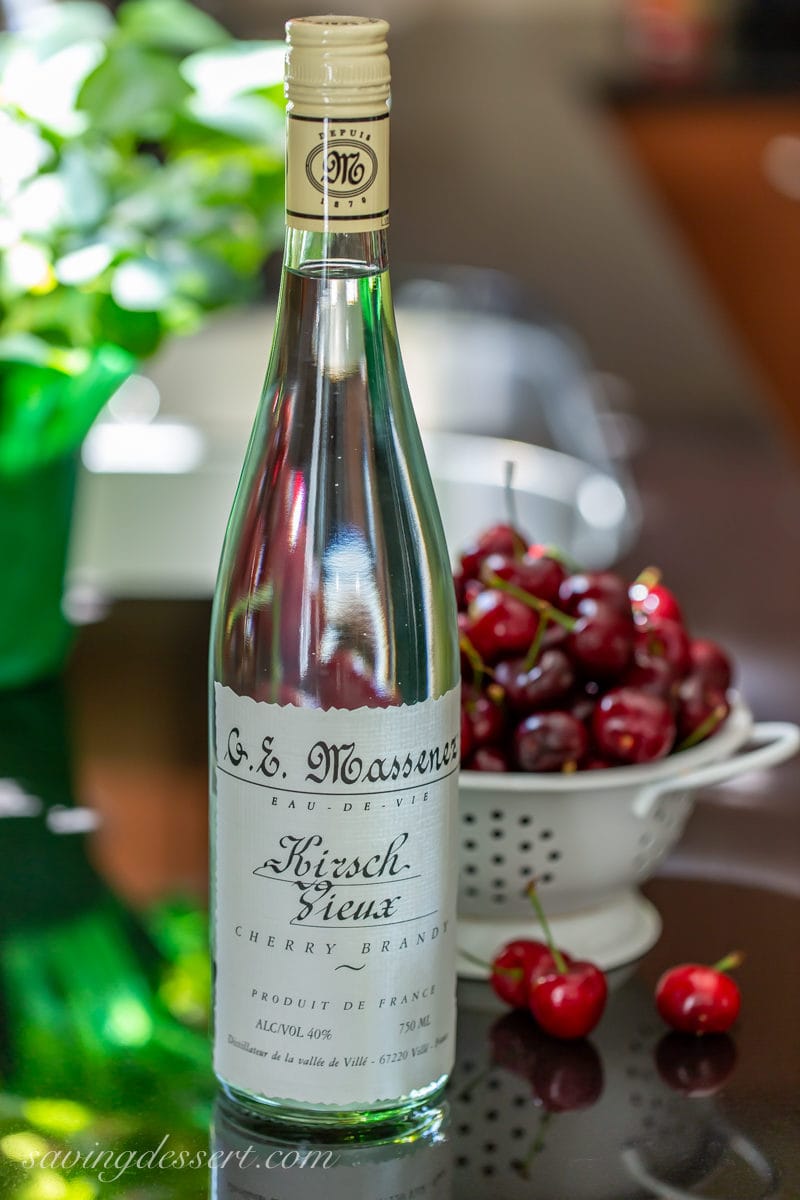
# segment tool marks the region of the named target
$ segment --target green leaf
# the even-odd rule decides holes
[[[103,132],[112,136],[131,135],[147,139],[158,139],[166,134],[174,121],[176,113],[190,89],[181,75],[175,62],[163,55],[129,45],[120,47],[107,57],[86,80],[78,97],[78,107],[89,115],[95,132]]]
[[[98,315],[103,337],[109,341],[114,342],[128,350],[138,358],[145,359],[152,355],[162,340],[164,330],[159,314],[155,312],[133,312],[119,307],[111,296],[104,296],[101,301]]]
[[[194,54],[185,59],[181,67],[182,76],[200,93],[218,100],[248,92],[259,91],[275,87],[283,79],[285,48],[281,42],[249,41],[245,42],[234,42],[224,47]]]
[[[0,338],[0,363],[13,363],[43,366],[49,364],[51,348],[46,341],[33,335],[20,333]]]
[[[217,99],[207,94],[198,94],[189,98],[186,105],[191,116],[199,123],[240,140],[278,147],[283,145],[285,122],[283,114],[273,103],[256,94],[229,96]]]
[[[64,347],[79,347],[89,345],[102,339],[97,326],[97,297],[81,290],[69,287],[58,287],[45,295],[18,298],[3,318],[3,329],[6,334],[31,333],[48,341],[56,351]]]
[[[164,264],[148,256],[124,261],[114,272],[111,283],[111,293],[114,300],[121,309],[136,312],[158,311],[168,301],[174,290],[172,277],[169,270]]]
[[[21,34],[10,35],[9,41],[17,45],[22,45],[31,50],[41,61],[76,43],[97,39],[106,40],[114,29],[113,17],[104,4],[86,0],[67,0],[63,3],[39,5],[35,18]]]
[[[127,0],[118,10],[117,16],[120,27],[132,38],[142,45],[184,52],[200,51],[230,40],[228,32],[211,17],[183,0]]]

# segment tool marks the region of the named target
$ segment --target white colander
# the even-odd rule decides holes
[[[460,772],[460,816],[459,947],[485,962],[509,939],[536,935],[535,918],[525,889],[534,877],[558,945],[577,957],[588,957],[607,970],[639,957],[656,942],[662,926],[657,912],[636,886],[648,878],[680,837],[694,804],[692,790],[782,762],[800,748],[800,727],[782,722],[753,724],[751,711],[737,698],[724,728],[704,743],[653,764],[603,769],[570,775]],[[482,970],[461,957],[458,972],[467,977],[480,977]]]

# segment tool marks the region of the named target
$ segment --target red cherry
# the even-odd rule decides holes
[[[542,942],[532,939],[516,939],[505,945],[494,957],[491,964],[490,983],[497,996],[513,1007],[523,1009],[527,1008],[529,991],[532,981],[553,968],[554,962],[549,948]]]
[[[468,609],[477,596],[481,594],[485,589],[484,584],[478,579],[467,579],[464,584],[464,592],[465,602]]]
[[[694,1035],[674,1031],[663,1035],[656,1048],[655,1059],[660,1077],[668,1086],[684,1095],[692,1098],[709,1097],[717,1093],[727,1082],[735,1070],[737,1059],[736,1045],[727,1033],[709,1034],[701,1038]]]
[[[727,957],[713,967],[692,963],[680,965],[665,972],[658,981],[655,993],[656,1005],[661,1016],[671,1027],[681,1032],[699,1034],[728,1032],[739,1014],[741,999],[738,986],[726,972],[741,963],[741,954]]]
[[[562,583],[559,590],[560,605],[570,613],[575,614],[579,612],[581,602],[585,600],[599,601],[626,617],[630,617],[630,605],[627,585],[622,577],[610,571],[596,571],[569,575]]]
[[[674,594],[667,588],[658,582],[649,588],[644,581],[649,572],[645,570],[640,578],[632,584],[629,590],[631,606],[634,612],[641,615],[645,618],[656,615],[670,619],[683,625],[683,617],[681,609]]]
[[[672,704],[675,699],[678,686],[678,678],[674,667],[665,657],[651,654],[640,646],[634,648],[634,659],[620,681],[620,685],[658,696]]]
[[[520,558],[507,555],[490,555],[484,561],[481,567],[481,578],[486,582],[493,574],[522,589],[531,595],[555,604],[558,598],[560,585],[564,577],[563,567],[552,558],[524,556]]]
[[[611,677],[619,675],[627,666],[631,658],[634,642],[634,627],[630,616],[624,616],[615,609],[600,601],[586,599],[581,602],[580,614],[574,628],[568,636],[567,647],[573,658],[584,671],[592,677]]]
[[[668,754],[675,740],[675,724],[669,705],[659,697],[623,686],[608,692],[599,702],[593,715],[592,730],[596,745],[602,755],[627,763],[639,763],[657,760]]]
[[[467,635],[478,654],[488,663],[496,662],[501,658],[524,653],[530,646],[535,636],[539,621],[537,614],[525,604],[513,597],[493,590],[482,591],[470,605]]]
[[[724,692],[730,688],[733,676],[731,661],[723,649],[716,643],[709,639],[692,639],[689,646],[691,673],[703,679],[708,684]]]
[[[541,652],[535,665],[528,670],[524,659],[505,660],[497,664],[494,674],[495,682],[503,688],[507,703],[515,712],[525,714],[537,709],[546,707],[566,694],[574,683],[574,673],[569,658],[559,649],[549,649]]]
[[[473,747],[492,745],[501,741],[505,731],[506,723],[504,711],[500,704],[496,703],[488,696],[482,693],[471,695],[467,693],[463,706],[470,725]]]
[[[566,650],[566,645],[569,637],[570,631],[562,625],[552,621],[548,621],[542,639],[541,648],[543,651],[549,649],[562,649]]]
[[[473,748],[473,740],[471,726],[468,716],[463,707],[461,711],[460,734],[460,757],[463,763],[469,756]]]
[[[541,1027],[553,1036],[568,1039],[584,1037],[594,1028],[603,1012],[607,996],[607,984],[605,976],[594,964],[584,961],[571,961],[555,945],[549,922],[538,895],[536,887],[532,882],[526,890],[544,933],[548,947],[553,959],[553,969],[533,979],[529,991],[529,1008]]]
[[[484,531],[473,545],[462,554],[460,564],[465,578],[477,578],[484,559],[493,554],[500,554],[519,558],[526,552],[526,538],[509,524],[497,524]]]
[[[601,693],[600,685],[594,681],[587,681],[569,696],[564,706],[575,718],[585,724],[590,721],[598,699]]]
[[[463,572],[460,567],[453,572],[453,581],[457,608],[460,616],[465,611],[467,603],[465,592],[465,580]]]
[[[590,770],[605,769],[620,765],[609,760],[601,758],[598,756],[590,756],[581,764],[579,769],[583,771]]]
[[[635,649],[640,650],[650,658],[657,657],[664,657],[673,668],[677,677],[683,677],[689,669],[690,661],[689,638],[684,628],[679,622],[656,614],[637,624],[635,638]]]
[[[678,728],[680,738],[684,741],[691,739],[692,745],[703,740],[717,730],[727,717],[730,707],[725,692],[710,683],[702,676],[691,674],[680,684],[678,712]]]
[[[508,755],[501,747],[485,745],[477,747],[465,765],[468,770],[484,772],[507,772],[511,770],[511,763]]]
[[[513,744],[514,759],[521,770],[543,772],[575,770],[588,749],[588,737],[585,727],[569,713],[560,711],[549,711],[533,714],[521,722],[514,733]]]
[[[585,1037],[594,1029],[603,1013],[607,997],[607,984],[603,972],[591,962],[578,961],[570,963],[565,972],[554,971],[539,977],[530,989],[529,1002],[530,1011],[541,1027],[548,1033],[557,1038],[572,1039]]]

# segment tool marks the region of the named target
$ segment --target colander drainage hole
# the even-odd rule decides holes
[[[505,837],[504,830],[497,828],[491,831],[491,838],[498,839]]]
[[[463,845],[465,849],[471,851],[476,849],[477,843],[473,840],[469,839],[464,841]]]
[[[518,847],[519,851],[523,852],[527,852],[531,850],[532,844],[527,841],[519,843]]]
[[[560,860],[561,856],[561,852],[557,850],[554,850],[549,852],[547,856],[549,861],[556,861]]]
[[[472,813],[465,813],[462,819],[464,823],[471,824],[475,823],[475,815]]]
[[[502,820],[504,816],[503,812],[498,810],[494,810],[491,814],[491,818],[496,821]]]
[[[526,814],[519,817],[518,822],[521,825],[526,826],[531,824],[532,818]]]
[[[469,864],[464,867],[465,874],[473,875],[477,873],[477,866],[473,864]]]
[[[492,862],[497,865],[500,865],[504,863],[505,859],[504,855],[500,854],[496,854],[492,856]]]
[[[479,895],[479,889],[475,887],[471,886],[465,889],[465,892],[468,897],[474,898]]]
[[[549,829],[545,829],[540,832],[540,840],[548,840],[552,839],[553,835],[553,831]]]

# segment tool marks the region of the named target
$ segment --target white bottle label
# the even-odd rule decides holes
[[[256,702],[218,683],[215,687],[217,766],[215,916],[215,1072],[234,1087],[278,1101],[367,1109],[413,1093],[449,1073],[454,1058],[459,688],[438,699],[407,706],[326,711]]]
[[[286,222],[289,226],[310,231],[362,232],[385,229],[389,222],[389,115],[384,105],[379,113],[361,117],[301,116],[290,113],[287,126]]]

